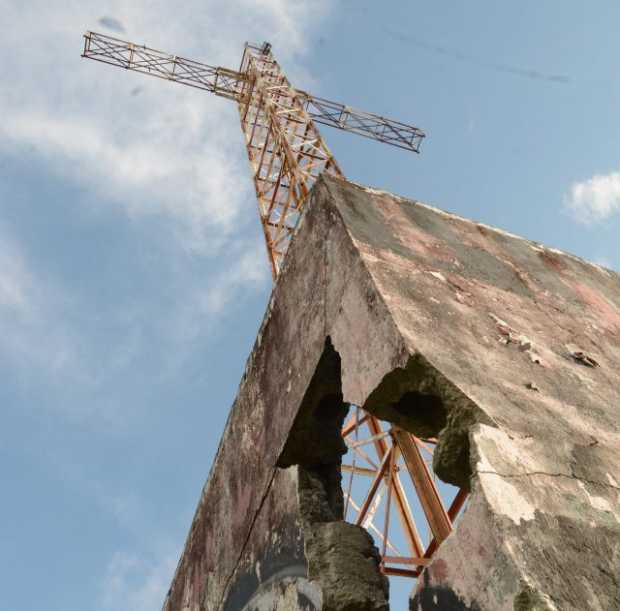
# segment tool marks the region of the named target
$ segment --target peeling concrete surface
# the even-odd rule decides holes
[[[471,488],[470,499],[454,533],[442,544],[412,595],[410,609],[551,610],[620,608],[620,276],[569,255],[422,204],[332,178],[320,178],[291,246],[250,358],[164,608],[168,611],[215,611],[237,609],[386,609],[386,591],[364,532],[341,522],[338,509],[339,462],[343,449],[334,431],[343,414],[343,403],[354,403],[413,432],[440,434],[433,468],[444,480]],[[349,602],[345,589],[354,582],[339,554],[362,561],[366,598]]]

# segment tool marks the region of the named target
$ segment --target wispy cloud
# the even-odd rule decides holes
[[[184,305],[178,309],[171,323],[171,331],[178,347],[176,364],[183,362],[186,352],[196,341],[204,339],[204,334],[210,332],[214,321],[220,320],[226,313],[227,308],[231,303],[267,286],[270,281],[269,267],[266,263],[265,245],[261,242],[250,244],[231,244],[228,255],[233,261],[226,269],[213,275],[205,286],[197,286],[185,296]]]
[[[577,221],[586,224],[603,221],[620,211],[620,172],[613,172],[605,175],[596,175],[587,180],[573,184],[565,198],[565,206]]]
[[[247,163],[222,135],[212,136],[206,145],[183,134],[183,122],[179,119],[162,120],[162,124],[152,117],[131,131],[117,130],[112,123],[109,131],[83,117],[56,116],[44,110],[39,111],[14,109],[10,121],[0,128],[7,140],[34,146],[52,171],[95,192],[100,206],[114,203],[123,207],[130,216],[164,214],[177,224],[180,244],[200,251],[213,252],[213,246],[232,232],[243,210],[249,212],[252,201]],[[179,117],[192,112],[192,102],[179,104]],[[157,143],[158,136],[147,132],[166,133],[169,129],[169,134],[160,136],[165,141]],[[174,147],[172,140],[175,133],[181,135],[177,137],[178,148]],[[131,120],[129,116],[118,121],[123,125]],[[202,126],[209,133],[206,120]],[[242,147],[240,135],[236,143]]]
[[[22,315],[26,315],[32,309],[32,300],[30,294],[33,289],[33,280],[18,249],[5,230],[0,230],[0,308],[10,309]]]
[[[0,149],[9,154],[34,147],[57,174],[90,189],[101,201],[122,206],[130,214],[164,214],[178,224],[181,242],[194,248],[212,249],[211,238],[233,233],[241,215],[253,213],[250,175],[234,104],[186,87],[171,85],[80,59],[80,36],[86,28],[101,25],[125,29],[127,39],[216,64],[238,67],[245,39],[261,41],[266,33],[291,72],[305,74],[295,58],[307,48],[306,29],[326,12],[328,0],[306,3],[279,0],[207,1],[193,0],[177,6],[161,1],[130,3],[114,0],[105,5],[109,16],[102,17],[97,2],[70,2],[62,12],[52,3],[34,0],[27,12],[14,3],[3,9],[4,22],[12,24],[0,44],[12,59],[5,65],[5,76],[13,85],[0,99]],[[23,45],[23,31],[37,44]]]
[[[4,80],[12,84],[0,94],[0,154],[18,168],[31,167],[28,188],[16,183],[5,190],[28,200],[21,211],[18,198],[2,203],[19,222],[0,226],[0,375],[9,389],[9,411],[54,410],[54,418],[40,418],[41,430],[24,420],[40,443],[28,443],[15,434],[15,446],[64,476],[105,517],[111,518],[124,535],[100,576],[99,599],[92,605],[99,611],[153,611],[160,608],[181,550],[156,540],[170,535],[180,544],[182,538],[145,525],[146,491],[114,473],[98,482],[92,454],[79,451],[82,443],[107,446],[110,430],[118,438],[141,427],[130,428],[146,410],[159,409],[158,390],[179,387],[188,376],[178,364],[208,350],[208,333],[220,324],[233,305],[244,308],[248,298],[270,284],[264,245],[248,237],[247,225],[256,222],[256,205],[235,104],[194,90],[80,59],[81,35],[86,29],[111,28],[130,40],[218,65],[238,67],[245,40],[262,42],[267,37],[292,80],[306,88],[310,79],[300,58],[307,48],[308,34],[329,8],[332,0],[301,2],[286,0],[190,0],[186,2],[109,0],[104,12],[95,0],[56,2],[33,0],[26,7],[20,2],[3,3],[2,16],[7,25],[0,41]],[[71,243],[84,227],[95,236],[93,250],[84,251],[85,236]],[[53,188],[51,196],[37,185],[41,174]],[[135,249],[123,247],[133,239],[144,241]],[[109,246],[105,241],[110,235],[121,236]],[[127,253],[138,261],[119,262]],[[99,537],[115,536],[103,527]],[[58,203],[66,193],[73,203]],[[117,244],[119,254],[107,254]],[[80,206],[93,206],[82,215]]]
[[[79,361],[69,332],[56,317],[59,309],[67,305],[66,296],[62,295],[48,280],[36,274],[21,245],[13,239],[7,227],[0,226],[0,338],[0,357],[5,363],[10,362],[19,378],[30,377],[32,371],[44,368],[50,377],[56,376],[59,372],[68,367],[72,368],[75,375],[80,375],[81,368],[76,366]]]
[[[113,555],[108,564],[101,588],[101,596],[98,607],[104,611],[154,611],[160,609],[170,584],[178,556],[176,551],[167,555],[160,559],[147,558],[139,556],[132,552],[118,551]]]
[[[117,295],[111,304],[100,303],[98,293],[91,295],[48,274],[40,261],[33,261],[23,246],[11,238],[7,229],[0,227],[0,370],[19,388],[43,393],[36,409],[51,410],[73,421],[91,424],[99,430],[122,431],[142,414],[139,401],[128,411],[126,401],[119,400],[117,389],[124,388],[126,393],[134,392],[126,386],[129,371],[133,380],[150,379],[155,375],[162,385],[174,381],[197,350],[204,350],[212,335],[232,313],[240,314],[238,307],[258,291],[268,289],[270,278],[263,243],[238,240],[227,244],[227,256],[221,258],[221,269],[196,278],[192,271],[200,267],[195,261],[192,270],[183,269],[196,256],[186,255],[161,263],[161,276],[169,286],[161,287],[166,297],[154,293]]]
[[[204,294],[203,301],[206,312],[210,314],[217,314],[221,312],[239,290],[251,290],[257,287],[264,286],[268,281],[269,276],[267,264],[265,264],[266,252],[264,244],[260,243],[242,253],[234,264],[232,269],[223,274],[218,274],[209,291]]]

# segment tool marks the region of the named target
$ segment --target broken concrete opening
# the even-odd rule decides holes
[[[299,500],[309,578],[322,586],[324,610],[339,609],[345,600],[349,609],[387,609],[388,585],[384,575],[416,578],[427,564],[439,545],[450,533],[457,514],[464,504],[467,492],[438,482],[430,466],[439,434],[446,428],[449,410],[442,396],[437,377],[420,358],[411,359],[405,368],[398,368],[386,375],[361,409],[344,403],[341,385],[341,361],[328,336],[322,355],[300,407],[278,463],[281,469],[296,465],[299,470]],[[344,489],[342,483],[342,469],[347,473]],[[466,462],[469,458],[467,448],[462,453]],[[346,453],[348,460],[342,465],[342,456]]]
[[[422,357],[416,354],[410,358],[404,367],[397,368],[387,374],[369,396],[363,408],[378,418],[388,421],[420,439],[432,440],[437,446],[433,454],[433,470],[442,481],[469,491],[472,472],[469,451],[469,429],[477,422],[490,422],[476,406]]]
[[[343,487],[345,503],[345,519],[364,527],[373,538],[380,555],[382,572],[392,579],[406,578],[407,583],[400,583],[400,589],[406,588],[409,592],[415,583],[411,580],[417,578],[438,546],[434,529],[442,541],[451,530],[459,509],[464,506],[465,492],[460,493],[458,488],[443,483],[435,477],[431,467],[434,439],[411,438],[403,429],[399,431],[387,421],[376,421],[372,429],[367,426],[367,420],[348,436],[350,450],[343,460]],[[412,466],[408,460],[416,452],[418,459]],[[440,522],[447,512],[451,517]]]
[[[166,611],[322,611],[336,609],[388,609],[386,569],[421,573],[409,607],[421,611],[443,608],[486,611],[620,608],[620,519],[617,474],[620,470],[620,276],[607,270],[528,241],[418,203],[339,180],[319,178],[285,260],[233,406],[164,607]],[[432,537],[430,546],[409,516],[402,481],[409,472]],[[433,487],[433,473],[460,490],[452,505],[438,503]],[[403,545],[386,537],[380,507],[391,503],[392,524],[406,532]],[[470,493],[456,530],[451,528],[458,505]],[[366,490],[357,497],[350,473],[366,482]]]
[[[432,467],[439,436],[443,435],[448,423],[448,414],[462,406],[452,403],[453,397],[439,386],[437,377],[420,358],[410,359],[406,367],[396,369],[387,374],[365,402],[363,410],[355,407],[342,431],[350,450],[342,467],[345,472],[345,517],[368,529],[380,551],[382,573],[394,577],[417,578],[428,564],[443,540],[452,532],[456,518],[464,506],[469,486],[460,489],[438,480]],[[461,454],[467,465],[469,458],[467,445]]]

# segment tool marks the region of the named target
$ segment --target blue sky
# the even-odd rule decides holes
[[[80,59],[82,32],[91,28],[214,64],[238,67],[244,42],[269,40],[293,83],[318,95],[419,125],[429,133],[420,157],[325,128],[324,134],[349,179],[419,199],[618,269],[620,265],[620,149],[617,2],[410,2],[245,0],[100,2],[0,0],[3,18],[0,147],[0,475],[4,493],[0,513],[0,571],[4,578],[1,611],[151,611],[160,607],[270,292],[270,282],[236,110],[227,100]]]

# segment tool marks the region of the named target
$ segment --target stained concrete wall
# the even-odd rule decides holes
[[[329,177],[318,180],[274,291],[230,416],[164,608],[168,611],[238,609],[387,609],[385,581],[378,572],[376,554],[366,533],[341,521],[339,463],[343,448],[336,433],[347,403],[354,403],[413,432],[440,434],[433,467],[443,480],[472,489],[469,503],[455,531],[442,545],[412,594],[411,609],[620,609],[619,573],[620,565],[620,279],[617,274],[577,258],[417,203]]]

